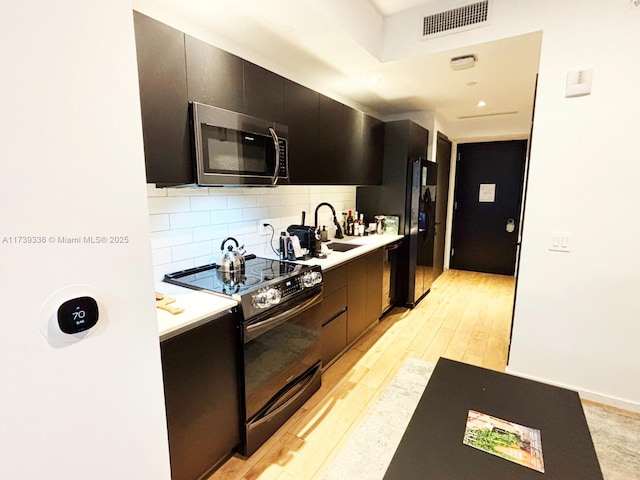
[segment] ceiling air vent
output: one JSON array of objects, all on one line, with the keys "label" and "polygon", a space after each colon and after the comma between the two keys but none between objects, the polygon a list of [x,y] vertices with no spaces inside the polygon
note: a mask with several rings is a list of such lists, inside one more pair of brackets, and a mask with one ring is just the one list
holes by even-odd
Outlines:
[{"label": "ceiling air vent", "polygon": [[423,38],[425,38],[447,34],[479,27],[488,23],[489,4],[489,0],[484,0],[453,9],[437,13],[424,17],[423,24]]}]

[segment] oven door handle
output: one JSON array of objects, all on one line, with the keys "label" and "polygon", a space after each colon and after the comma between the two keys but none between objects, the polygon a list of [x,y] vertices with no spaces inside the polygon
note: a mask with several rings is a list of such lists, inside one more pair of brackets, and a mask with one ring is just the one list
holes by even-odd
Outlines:
[{"label": "oven door handle", "polygon": [[303,303],[297,305],[286,311],[253,324],[246,325],[244,328],[244,343],[247,343],[262,334],[271,329],[288,321],[292,318],[320,303],[322,299],[322,293],[321,291]]}]

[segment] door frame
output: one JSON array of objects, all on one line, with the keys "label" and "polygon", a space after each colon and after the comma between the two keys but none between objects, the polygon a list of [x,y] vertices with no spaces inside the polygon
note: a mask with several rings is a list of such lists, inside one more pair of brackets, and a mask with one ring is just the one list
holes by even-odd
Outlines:
[{"label": "door frame", "polygon": [[470,143],[477,143],[496,142],[514,140],[522,140],[527,141],[527,151],[525,157],[524,174],[523,178],[522,195],[520,206],[520,219],[518,227],[514,277],[517,283],[519,268],[521,245],[522,236],[524,221],[524,209],[526,202],[528,181],[529,161],[529,154],[531,147],[531,136],[515,135],[517,136],[502,136],[460,139],[453,142],[452,149],[450,175],[450,183],[447,214],[447,226],[445,248],[445,261],[444,270],[450,269],[451,251],[453,235],[453,221],[455,206],[456,184],[458,149],[458,145]]}]

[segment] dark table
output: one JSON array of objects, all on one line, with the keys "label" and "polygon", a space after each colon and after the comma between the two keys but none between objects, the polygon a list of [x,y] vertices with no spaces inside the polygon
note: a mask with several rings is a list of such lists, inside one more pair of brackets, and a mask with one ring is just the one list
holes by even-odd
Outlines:
[{"label": "dark table", "polygon": [[[515,480],[604,480],[599,465],[578,394],[573,391],[442,358],[437,364],[385,475],[385,480],[472,480]],[[475,410],[502,419],[540,430],[545,474],[464,444],[463,439],[469,410]]]}]

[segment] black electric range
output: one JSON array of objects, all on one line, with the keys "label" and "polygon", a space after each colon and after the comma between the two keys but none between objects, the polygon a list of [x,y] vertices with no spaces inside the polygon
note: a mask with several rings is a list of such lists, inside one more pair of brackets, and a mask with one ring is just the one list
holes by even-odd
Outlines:
[{"label": "black electric range", "polygon": [[322,282],[321,268],[317,266],[303,265],[285,261],[260,257],[251,254],[245,256],[245,267],[241,271],[231,272],[225,272],[221,270],[220,266],[214,263],[166,274],[163,281],[196,290],[201,290],[232,298],[240,303],[245,321],[259,314],[281,306],[295,300],[312,289],[316,290],[321,288]]}]

